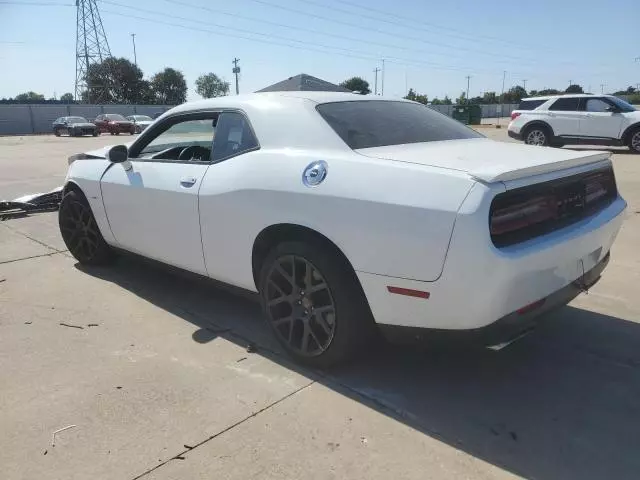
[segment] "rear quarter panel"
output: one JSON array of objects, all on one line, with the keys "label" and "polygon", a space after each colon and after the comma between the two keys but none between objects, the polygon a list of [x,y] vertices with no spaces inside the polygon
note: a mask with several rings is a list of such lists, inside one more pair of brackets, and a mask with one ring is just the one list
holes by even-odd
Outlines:
[{"label": "rear quarter panel", "polygon": [[[263,229],[276,224],[295,224],[310,228],[322,234],[339,247],[357,271],[422,280],[436,280],[441,273],[458,209],[474,182],[465,174],[444,169],[391,161],[371,159],[350,152],[265,149],[236,157],[210,167],[205,176],[200,192],[200,213],[204,252],[209,275],[224,282],[255,290],[251,261],[254,240]],[[305,166],[316,160],[325,160],[328,164],[328,175],[323,183],[315,187],[307,187],[301,182]]]}]

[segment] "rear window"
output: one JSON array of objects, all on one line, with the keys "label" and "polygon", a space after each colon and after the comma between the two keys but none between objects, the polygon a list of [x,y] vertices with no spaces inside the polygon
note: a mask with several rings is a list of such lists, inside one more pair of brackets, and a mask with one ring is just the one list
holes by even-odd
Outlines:
[{"label": "rear window", "polygon": [[522,100],[519,105],[517,109],[518,110],[533,110],[541,105],[547,101],[548,100]]},{"label": "rear window", "polygon": [[560,111],[578,111],[579,97],[572,97],[574,98],[568,97],[570,98],[560,98],[553,103],[549,108],[549,110]]},{"label": "rear window", "polygon": [[474,138],[483,138],[480,134],[460,123],[425,106],[407,102],[375,101],[352,101],[321,104],[316,107],[319,113],[350,148],[358,149],[392,145]]}]

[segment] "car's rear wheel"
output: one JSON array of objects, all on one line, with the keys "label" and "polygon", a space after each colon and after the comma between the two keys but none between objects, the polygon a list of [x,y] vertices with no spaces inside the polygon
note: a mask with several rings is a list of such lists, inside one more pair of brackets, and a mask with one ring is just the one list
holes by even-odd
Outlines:
[{"label": "car's rear wheel", "polygon": [[99,134],[98,130],[94,130],[92,134],[93,134],[94,137],[97,137]]},{"label": "car's rear wheel", "polygon": [[525,143],[529,145],[542,146],[546,146],[550,144],[551,136],[549,131],[546,127],[537,125],[528,128],[525,132],[523,137]]},{"label": "car's rear wheel", "polygon": [[65,244],[70,252],[81,264],[96,265],[108,263],[113,257],[112,250],[102,237],[90,207],[84,195],[77,191],[71,189],[62,199],[59,211],[59,227]]},{"label": "car's rear wheel", "polygon": [[262,266],[260,276],[260,294],[267,321],[283,348],[300,363],[319,368],[327,368],[349,361],[372,336],[374,324],[368,305],[353,269],[338,255],[320,243],[296,242],[280,243],[269,253]]},{"label": "car's rear wheel", "polygon": [[640,128],[639,128],[630,133],[628,145],[631,150],[636,153],[640,153]]}]

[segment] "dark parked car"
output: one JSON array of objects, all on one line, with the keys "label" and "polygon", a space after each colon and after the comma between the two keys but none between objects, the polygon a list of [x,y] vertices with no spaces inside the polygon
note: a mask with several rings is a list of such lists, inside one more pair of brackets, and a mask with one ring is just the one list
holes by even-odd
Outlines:
[{"label": "dark parked car", "polygon": [[85,118],[77,116],[68,116],[66,117],[60,117],[53,122],[53,131],[56,136],[59,136],[64,133],[70,136],[76,136],[89,135],[98,136],[98,130],[95,124],[88,122]]},{"label": "dark parked car", "polygon": [[107,132],[113,135],[118,135],[121,133],[128,133],[132,136],[135,132],[135,128],[134,124],[123,116],[118,114],[101,114],[96,117],[94,121],[100,133]]}]

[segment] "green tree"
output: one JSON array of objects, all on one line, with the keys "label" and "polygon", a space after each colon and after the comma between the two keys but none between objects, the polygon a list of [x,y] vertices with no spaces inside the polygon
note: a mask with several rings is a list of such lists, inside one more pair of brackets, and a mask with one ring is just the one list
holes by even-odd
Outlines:
[{"label": "green tree", "polygon": [[371,93],[368,82],[360,77],[352,77],[340,83],[340,87],[341,86],[353,92],[358,92],[363,95]]},{"label": "green tree", "polygon": [[413,89],[410,89],[406,96],[403,98],[421,103],[425,105],[428,103],[428,99],[427,95],[421,94],[416,93]]},{"label": "green tree", "polygon": [[511,88],[506,92],[504,93],[504,97],[501,103],[519,103],[523,97],[524,98],[528,96],[526,90],[518,85]]},{"label": "green tree", "polygon": [[167,67],[162,71],[155,74],[151,80],[151,87],[154,93],[157,102],[161,104],[177,105],[185,102],[187,94],[187,85],[184,76],[180,71]]},{"label": "green tree", "polygon": [[442,104],[445,105],[452,105],[453,102],[452,101],[446,94],[443,100],[442,99]]},{"label": "green tree", "polygon": [[565,93],[570,93],[577,94],[584,93],[584,91],[582,87],[580,85],[576,84],[571,84],[565,91]]},{"label": "green tree", "polygon": [[31,91],[23,93],[16,95],[16,96],[14,100],[20,102],[31,102],[44,101],[45,99],[44,95]]},{"label": "green tree", "polygon": [[134,64],[125,58],[110,57],[99,63],[89,65],[85,79],[87,87],[81,98],[88,103],[126,103],[130,104],[139,102],[148,93],[143,90],[148,87],[143,80],[143,72]]},{"label": "green tree", "polygon": [[72,93],[68,92],[61,95],[60,100],[60,101],[68,103],[70,103],[74,101],[74,96]]},{"label": "green tree", "polygon": [[551,89],[547,88],[549,89],[544,89],[537,92],[538,95],[540,96],[553,95],[557,95],[562,93],[562,92],[556,89]]},{"label": "green tree", "polygon": [[468,102],[467,101],[466,93],[463,91],[457,99],[456,98],[455,104],[458,105],[464,104]]},{"label": "green tree", "polygon": [[229,94],[229,82],[224,81],[214,73],[209,73],[199,76],[196,80],[196,92],[204,98],[210,98],[222,96]]}]

